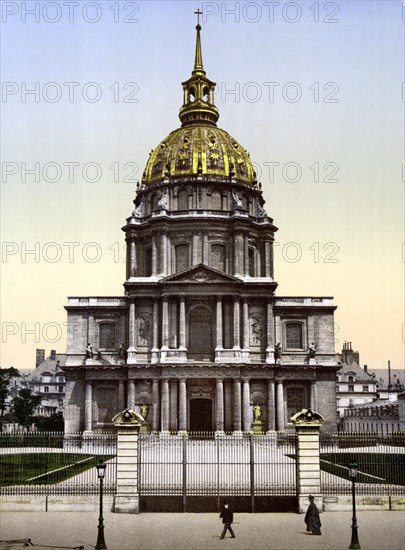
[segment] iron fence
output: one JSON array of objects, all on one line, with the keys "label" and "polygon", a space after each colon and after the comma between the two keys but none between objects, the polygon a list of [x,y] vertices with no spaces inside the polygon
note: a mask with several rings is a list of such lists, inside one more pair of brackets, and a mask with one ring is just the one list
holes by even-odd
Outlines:
[{"label": "iron fence", "polygon": [[[163,497],[218,497],[223,495],[253,499],[296,496],[296,436],[294,432],[279,432],[264,435],[172,434],[139,434],[138,474],[140,496]],[[59,433],[16,433],[0,434],[0,495],[97,495],[100,487],[95,466],[101,457],[107,464],[104,488],[107,495],[115,495],[117,438],[115,432],[63,434]],[[351,495],[351,484],[347,468],[352,461],[358,464],[356,494],[375,496],[405,495],[405,434],[320,433],[321,495]]]},{"label": "iron fence", "polygon": [[97,476],[96,463],[102,458],[106,461],[107,467],[104,488],[106,494],[114,494],[116,485],[116,433],[106,432],[87,434],[40,433],[15,432],[0,435],[0,495],[97,495],[99,491],[99,481]]},{"label": "iron fence", "polygon": [[196,434],[182,435],[144,434],[140,435],[139,458],[139,487],[140,495],[169,496],[216,496],[225,494],[229,496],[268,496],[273,495],[296,496],[296,488],[295,433],[277,433],[261,435],[218,435]]},{"label": "iron fence", "polygon": [[358,464],[358,471],[356,479],[356,494],[364,496],[382,496],[405,495],[405,433],[388,434],[384,435],[372,433],[320,433],[321,494],[325,495],[351,495],[351,483],[348,472],[348,466],[354,462]]}]

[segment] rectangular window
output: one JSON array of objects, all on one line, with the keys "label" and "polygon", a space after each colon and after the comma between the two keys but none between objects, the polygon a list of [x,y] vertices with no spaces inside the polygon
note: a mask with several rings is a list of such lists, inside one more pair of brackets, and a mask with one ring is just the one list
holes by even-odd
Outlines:
[{"label": "rectangular window", "polygon": [[99,327],[99,344],[100,348],[105,349],[115,349],[115,324],[107,322],[108,323],[101,323]]},{"label": "rectangular window", "polygon": [[63,393],[64,389],[63,386],[58,386],[58,389],[59,393]]},{"label": "rectangular window", "polygon": [[367,392],[369,391],[369,387],[368,385],[364,385],[363,388],[363,392]]},{"label": "rectangular window", "polygon": [[44,393],[49,393],[49,388],[50,387],[46,386],[44,388]]},{"label": "rectangular window", "polygon": [[287,349],[303,349],[302,323],[286,323],[286,339]]},{"label": "rectangular window", "polygon": [[348,391],[350,392],[354,392],[354,385],[349,385],[348,387]]}]

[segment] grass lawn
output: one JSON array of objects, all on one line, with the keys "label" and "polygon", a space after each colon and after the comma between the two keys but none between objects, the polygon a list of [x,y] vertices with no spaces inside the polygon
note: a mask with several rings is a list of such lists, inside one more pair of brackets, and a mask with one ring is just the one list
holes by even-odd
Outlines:
[{"label": "grass lawn", "polygon": [[405,485],[405,454],[365,453],[354,453],[339,453],[321,454],[321,469],[335,475],[348,479],[348,473],[346,469],[352,462],[356,462],[358,466],[358,473],[355,481],[362,483],[380,483],[400,485]]},{"label": "grass lawn", "polygon": [[[98,456],[82,454],[66,453],[29,453],[25,454],[14,454],[0,455],[0,486],[7,486],[24,484],[37,485],[58,483],[87,470],[94,468],[99,460]],[[103,456],[104,460],[111,458],[111,456]]]}]

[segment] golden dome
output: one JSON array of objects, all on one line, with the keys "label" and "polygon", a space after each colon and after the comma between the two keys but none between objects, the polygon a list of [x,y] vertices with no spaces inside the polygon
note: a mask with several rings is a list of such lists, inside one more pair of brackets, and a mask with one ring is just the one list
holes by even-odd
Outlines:
[{"label": "golden dome", "polygon": [[247,184],[255,182],[256,176],[249,155],[243,147],[225,131],[214,126],[198,124],[182,127],[171,132],[150,154],[143,177],[143,183],[147,185],[161,181],[166,177],[173,178],[188,178],[192,176],[207,176],[214,181],[234,179]]},{"label": "golden dome", "polygon": [[219,117],[218,109],[214,104],[215,83],[207,78],[203,65],[200,33],[201,27],[198,23],[196,27],[197,33],[194,68],[190,78],[182,83],[183,89],[183,104],[180,110],[179,115],[182,127],[170,133],[150,154],[143,176],[142,183],[147,185],[161,182],[164,178],[189,178],[195,176],[200,176],[206,180],[222,182],[232,179],[242,183],[255,185],[256,176],[249,155],[243,147],[224,130],[217,128],[216,123]]}]

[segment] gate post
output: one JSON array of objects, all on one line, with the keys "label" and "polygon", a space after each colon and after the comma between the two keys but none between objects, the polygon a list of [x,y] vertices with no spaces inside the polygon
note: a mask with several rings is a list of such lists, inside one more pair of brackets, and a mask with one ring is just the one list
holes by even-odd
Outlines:
[{"label": "gate post", "polygon": [[296,465],[298,505],[298,513],[304,513],[308,506],[308,497],[310,494],[314,496],[319,509],[322,510],[323,504],[323,499],[320,490],[320,458],[319,431],[324,419],[320,414],[310,409],[302,409],[290,418],[295,427],[296,433]]},{"label": "gate post", "polygon": [[130,409],[126,409],[114,416],[112,420],[117,430],[117,480],[116,493],[114,499],[114,512],[119,513],[139,513],[138,463],[138,441],[140,428],[144,420],[142,416]]}]

